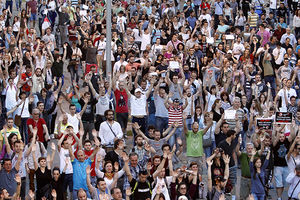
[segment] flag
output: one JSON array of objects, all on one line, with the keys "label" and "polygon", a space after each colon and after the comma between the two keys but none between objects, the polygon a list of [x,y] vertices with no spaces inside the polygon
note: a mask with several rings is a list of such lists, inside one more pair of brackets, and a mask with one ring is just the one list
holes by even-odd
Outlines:
[{"label": "flag", "polygon": [[51,24],[48,18],[49,17],[45,17],[43,22],[42,25],[42,29],[44,30],[51,26]]}]

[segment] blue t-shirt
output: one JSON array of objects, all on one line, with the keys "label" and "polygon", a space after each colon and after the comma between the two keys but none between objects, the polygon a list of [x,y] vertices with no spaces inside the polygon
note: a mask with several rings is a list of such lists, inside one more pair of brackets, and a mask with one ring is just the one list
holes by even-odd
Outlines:
[{"label": "blue t-shirt", "polygon": [[15,178],[15,175],[19,172],[14,168],[8,173],[4,170],[6,169],[2,169],[0,172],[0,188],[5,188],[8,192],[10,196],[13,196],[16,191],[17,185],[17,183],[14,178]]},{"label": "blue t-shirt", "polygon": [[88,189],[86,181],[86,169],[89,164],[90,166],[92,162],[90,158],[87,159],[83,162],[78,161],[76,158],[72,161],[73,169],[73,188],[74,190],[78,190],[81,188],[82,188],[87,191],[88,191]]}]

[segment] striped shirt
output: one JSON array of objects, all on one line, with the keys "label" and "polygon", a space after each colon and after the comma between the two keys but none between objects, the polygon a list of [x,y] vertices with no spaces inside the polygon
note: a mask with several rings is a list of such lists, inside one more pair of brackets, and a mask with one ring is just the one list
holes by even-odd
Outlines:
[{"label": "striped shirt", "polygon": [[252,13],[254,14],[250,13],[249,17],[249,21],[250,27],[256,27],[257,25],[257,20],[258,22],[259,17],[257,13]]},{"label": "striped shirt", "polygon": [[178,107],[178,108],[173,107],[175,106],[170,106],[168,110],[169,118],[168,124],[169,126],[173,124],[174,122],[178,122],[178,123],[179,126],[183,126],[183,117],[182,119],[183,113],[183,108],[180,104]]}]

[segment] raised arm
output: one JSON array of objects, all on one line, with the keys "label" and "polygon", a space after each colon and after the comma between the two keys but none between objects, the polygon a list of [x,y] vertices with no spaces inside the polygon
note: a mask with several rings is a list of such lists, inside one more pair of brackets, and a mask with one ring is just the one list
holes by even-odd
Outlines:
[{"label": "raised arm", "polygon": [[214,160],[207,160],[207,164],[208,168],[207,170],[208,176],[208,182],[207,187],[209,188],[207,188],[209,192],[212,192],[213,187],[212,182],[211,165],[212,167],[213,161]]},{"label": "raised arm", "polygon": [[53,163],[56,150],[55,144],[52,142],[51,144],[51,148],[52,152],[50,158],[49,155],[47,156],[47,160],[48,158],[49,157],[49,161],[47,162],[47,166],[48,170],[51,170]]},{"label": "raised arm", "polygon": [[178,126],[178,122],[175,122],[175,123],[168,127],[168,129],[171,127],[173,127],[172,131],[164,138],[167,140],[169,140],[175,132]]},{"label": "raised arm", "polygon": [[132,126],[137,133],[138,134],[142,136],[145,141],[149,142],[149,138],[146,136],[145,135],[140,129],[140,127],[137,122],[136,122],[132,124]]}]

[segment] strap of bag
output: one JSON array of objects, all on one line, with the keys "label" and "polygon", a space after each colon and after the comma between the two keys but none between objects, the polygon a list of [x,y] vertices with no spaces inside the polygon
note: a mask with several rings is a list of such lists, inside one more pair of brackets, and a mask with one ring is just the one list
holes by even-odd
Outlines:
[{"label": "strap of bag", "polygon": [[24,109],[26,98],[25,101],[23,103],[22,109],[20,115],[21,117]]},{"label": "strap of bag", "polygon": [[258,177],[260,181],[264,188],[265,192],[266,195],[267,193],[266,186],[264,184],[259,174],[258,173]]},{"label": "strap of bag", "polygon": [[117,137],[116,135],[112,129],[112,128],[106,120],[106,122],[107,124],[114,136]]},{"label": "strap of bag", "polygon": [[300,179],[294,188],[291,194],[290,198],[292,198],[295,190],[299,184],[300,183]]}]

